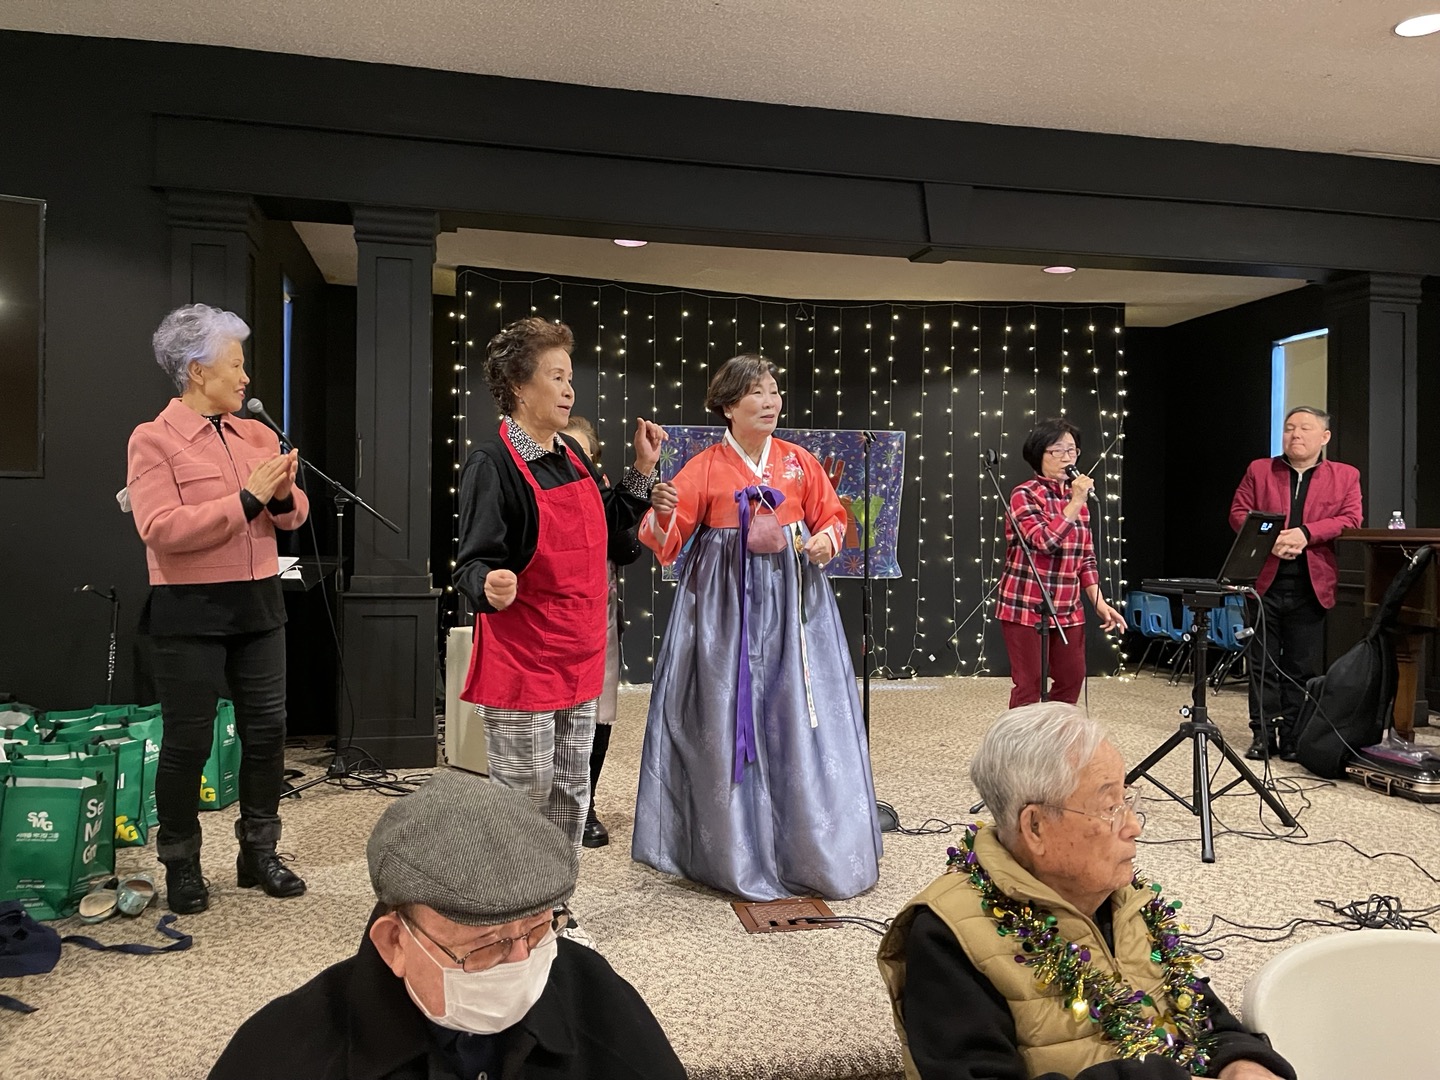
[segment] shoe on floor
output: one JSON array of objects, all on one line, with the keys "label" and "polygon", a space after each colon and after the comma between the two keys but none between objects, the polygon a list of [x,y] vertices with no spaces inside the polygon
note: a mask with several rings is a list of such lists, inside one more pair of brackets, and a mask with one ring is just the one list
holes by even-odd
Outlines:
[{"label": "shoe on floor", "polygon": [[589,849],[599,848],[608,845],[609,841],[608,829],[592,814],[585,823],[582,835],[582,846]]},{"label": "shoe on floor", "polygon": [[1243,756],[1250,760],[1261,760],[1278,756],[1278,745],[1274,739],[1268,740],[1257,734]]},{"label": "shoe on floor", "polygon": [[242,846],[237,856],[237,885],[241,888],[252,888],[258,886],[270,897],[284,898],[302,895],[306,890],[306,883],[285,865],[275,851]]},{"label": "shoe on floor", "polygon": [[208,907],[208,887],[201,872],[200,861],[198,854],[187,859],[165,862],[166,896],[167,907],[176,914],[193,914],[205,911]]},{"label": "shoe on floor", "polygon": [[1282,761],[1289,762],[1294,762],[1298,761],[1298,748],[1295,742],[1286,740],[1281,740],[1279,747],[1279,756]]}]

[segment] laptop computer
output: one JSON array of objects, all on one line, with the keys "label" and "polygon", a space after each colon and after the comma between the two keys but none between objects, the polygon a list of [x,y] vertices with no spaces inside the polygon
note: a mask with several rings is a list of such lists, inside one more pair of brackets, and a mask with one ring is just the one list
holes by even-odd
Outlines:
[{"label": "laptop computer", "polygon": [[[1167,586],[1173,589],[1187,586],[1230,587],[1253,586],[1258,578],[1285,520],[1283,514],[1251,511],[1247,515],[1216,578],[1167,578],[1153,579],[1158,592]],[[1148,589],[1152,583],[1146,582],[1143,586]]]}]

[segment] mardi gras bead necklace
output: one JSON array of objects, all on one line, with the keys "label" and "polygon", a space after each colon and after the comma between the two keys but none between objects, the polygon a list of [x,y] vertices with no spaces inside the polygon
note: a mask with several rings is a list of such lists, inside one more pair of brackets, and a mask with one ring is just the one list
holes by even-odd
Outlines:
[{"label": "mardi gras bead necklace", "polygon": [[[1016,938],[1020,949],[1014,960],[1031,968],[1039,987],[1060,986],[1062,1004],[1078,1018],[1088,1018],[1116,1047],[1121,1058],[1139,1058],[1152,1054],[1163,1056],[1199,1076],[1207,1066],[1213,1034],[1196,969],[1202,958],[1184,947],[1175,915],[1181,903],[1162,899],[1160,885],[1150,883],[1138,874],[1132,879],[1132,889],[1151,892],[1140,912],[1152,942],[1151,959],[1162,967],[1164,992],[1172,1008],[1167,1015],[1151,996],[1125,985],[1115,975],[1094,968],[1089,948],[1067,940],[1057,932],[1058,919],[1044,908],[1013,901],[997,888],[973,852],[979,826],[970,823],[963,832],[962,848],[949,847],[946,873],[965,873],[979,894],[984,912],[996,921],[999,936]],[[1158,1020],[1144,1013],[1146,1006],[1161,1011]]]}]

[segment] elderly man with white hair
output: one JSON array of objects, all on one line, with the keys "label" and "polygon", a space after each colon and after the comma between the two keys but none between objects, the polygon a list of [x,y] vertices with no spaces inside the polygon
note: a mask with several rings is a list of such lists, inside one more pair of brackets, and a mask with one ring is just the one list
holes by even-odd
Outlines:
[{"label": "elderly man with white hair", "polygon": [[971,777],[997,824],[968,826],[961,845],[950,849],[947,870],[899,913],[881,945],[878,961],[891,998],[909,1080],[1176,1080],[1193,1075],[1238,1080],[1294,1080],[1294,1072],[1263,1038],[1246,1031],[1198,975],[1199,957],[1183,942],[1174,912],[1181,906],[1135,872],[1132,864],[1142,826],[1135,812],[1139,793],[1125,787],[1125,764],[1101,725],[1073,705],[1049,701],[1002,713],[986,734],[971,764]]}]

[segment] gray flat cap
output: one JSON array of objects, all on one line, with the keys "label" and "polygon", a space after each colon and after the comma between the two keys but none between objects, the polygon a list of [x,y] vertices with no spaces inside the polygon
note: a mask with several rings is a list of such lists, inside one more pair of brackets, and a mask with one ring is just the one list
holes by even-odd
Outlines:
[{"label": "gray flat cap", "polygon": [[531,805],[527,798],[492,781],[458,769],[441,768],[418,790],[395,801],[378,820],[367,845],[368,868],[377,899],[390,905],[424,904],[450,920],[467,925],[496,925],[526,918],[559,906],[573,893],[578,864],[569,837]]}]

